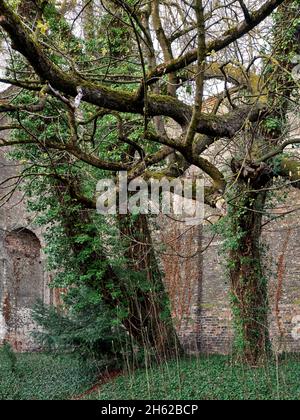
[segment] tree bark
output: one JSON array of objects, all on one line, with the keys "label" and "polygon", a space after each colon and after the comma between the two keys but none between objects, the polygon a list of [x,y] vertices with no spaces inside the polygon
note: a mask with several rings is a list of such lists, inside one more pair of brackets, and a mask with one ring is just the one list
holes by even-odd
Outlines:
[{"label": "tree bark", "polygon": [[182,352],[181,346],[173,323],[170,310],[168,297],[154,251],[150,230],[148,224],[148,218],[144,215],[138,215],[134,221],[131,216],[120,216],[120,229],[125,241],[127,237],[128,245],[126,255],[128,263],[128,268],[134,273],[138,274],[133,284],[128,287],[126,291],[130,315],[124,324],[129,332],[148,353],[149,355],[153,354],[159,362],[172,358]]},{"label": "tree bark", "polygon": [[264,361],[270,354],[270,344],[268,324],[268,284],[262,264],[262,258],[263,254],[261,240],[263,210],[266,198],[266,192],[249,192],[249,186],[240,180],[235,191],[236,195],[231,204],[230,215],[232,242],[230,247],[229,270],[231,285],[231,295],[236,337],[235,342],[235,350],[239,359],[252,366],[256,366]]}]

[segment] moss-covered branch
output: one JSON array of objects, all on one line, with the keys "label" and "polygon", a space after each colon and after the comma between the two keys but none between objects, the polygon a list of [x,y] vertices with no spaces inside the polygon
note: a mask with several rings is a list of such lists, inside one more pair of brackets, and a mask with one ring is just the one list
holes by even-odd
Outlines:
[{"label": "moss-covered branch", "polygon": [[[4,0],[0,4],[0,25],[8,34],[12,42],[13,48],[20,52],[29,62],[38,76],[44,82],[49,82],[53,88],[64,93],[66,95],[76,97],[78,89],[81,86],[83,94],[83,100],[96,106],[116,111],[144,115],[144,100],[132,93],[111,89],[104,86],[81,79],[78,75],[63,71],[49,59],[46,53],[38,42],[24,25],[21,20],[12,10]],[[231,137],[243,126],[244,122],[242,118],[249,118],[253,120],[259,116],[260,107],[245,107],[242,113],[238,115],[238,122],[236,113],[231,113],[221,118],[216,116],[210,117],[205,114],[201,115],[200,121],[196,128],[197,132],[210,135],[217,137]],[[157,116],[166,116],[172,118],[184,127],[188,126],[192,115],[192,111],[191,107],[176,99],[169,96],[149,94],[147,108],[148,115],[152,117]]]}]

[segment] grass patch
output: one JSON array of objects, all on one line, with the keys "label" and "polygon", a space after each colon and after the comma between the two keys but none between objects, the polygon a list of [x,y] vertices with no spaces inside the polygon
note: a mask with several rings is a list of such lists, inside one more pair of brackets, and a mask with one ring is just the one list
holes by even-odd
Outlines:
[{"label": "grass patch", "polygon": [[76,395],[80,394],[95,383],[98,373],[97,366],[91,363],[87,366],[80,363],[78,359],[70,356],[52,355],[36,353],[37,354],[23,354],[15,355],[15,359],[11,359],[10,355],[0,350],[0,400],[62,400],[69,399]]},{"label": "grass patch", "polygon": [[198,400],[300,400],[300,368],[299,357],[289,357],[282,360],[279,366],[271,362],[267,367],[256,369],[251,369],[241,365],[233,365],[228,357],[218,356],[213,356],[208,358],[195,358],[185,359],[178,362],[171,362],[163,366],[149,369],[136,371],[134,374],[121,377],[101,387],[99,391],[87,397],[87,399],[110,400],[132,400],[136,399],[165,400],[189,400],[193,399]]}]

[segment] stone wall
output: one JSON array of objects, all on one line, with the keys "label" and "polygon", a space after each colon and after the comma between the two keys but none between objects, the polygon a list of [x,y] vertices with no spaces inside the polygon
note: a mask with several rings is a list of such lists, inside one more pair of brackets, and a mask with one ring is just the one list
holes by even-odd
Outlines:
[{"label": "stone wall", "polygon": [[[231,352],[233,341],[232,313],[230,309],[229,288],[220,251],[221,247],[221,239],[217,237],[213,238],[208,224],[204,225],[199,239],[199,227],[192,229],[179,223],[168,221],[165,225],[162,237],[165,244],[172,243],[173,250],[166,244],[167,253],[163,258],[163,264],[165,271],[166,283],[170,291],[173,313],[181,340],[187,351],[206,353],[226,354]],[[300,223],[299,219],[300,201],[300,191],[291,188],[284,203],[277,204],[275,209],[270,210],[275,221],[269,222],[265,221],[263,236],[266,247],[266,273],[269,278],[270,313],[269,326],[274,349],[278,352],[300,352]],[[194,255],[190,262],[177,254]],[[211,215],[211,209],[206,208],[206,217]],[[283,218],[277,217],[286,212],[292,212]],[[194,254],[197,250],[201,249],[202,253]]]},{"label": "stone wall", "polygon": [[202,227],[197,226],[193,227],[187,227],[184,223],[175,221],[172,217],[161,216],[159,221],[160,229],[158,234],[160,246],[157,247],[164,271],[166,285],[172,306],[172,312],[174,321],[181,340],[184,347],[188,352],[195,353],[199,352],[199,342],[200,326],[198,320],[201,300],[202,288],[201,273],[202,275],[202,260],[199,254],[202,244]]},{"label": "stone wall", "polygon": [[271,307],[270,322],[270,329],[275,349],[279,351],[294,352],[300,352],[300,222],[299,218],[300,202],[300,195],[299,191],[295,189],[291,189],[284,204],[278,205],[274,212],[274,217],[278,217],[282,213],[288,211],[292,213],[271,223],[266,224],[264,228],[264,234],[265,240],[269,247],[268,257],[268,266],[270,270],[270,303]]},{"label": "stone wall", "polygon": [[[27,214],[23,194],[17,191],[7,203],[1,203],[0,210],[0,344],[5,341],[10,342],[17,351],[30,351],[38,348],[32,337],[31,332],[37,328],[31,318],[31,310],[38,298],[46,303],[50,303],[54,292],[49,289],[49,276],[45,269],[45,258],[43,254],[43,236],[41,231],[35,227],[31,216]],[[20,167],[7,159],[3,147],[0,151],[0,197],[4,196],[11,189],[6,187],[14,182],[14,178],[7,184],[2,184],[4,180],[16,176]]]},{"label": "stone wall", "polygon": [[[213,237],[209,226],[205,225],[203,229],[203,252],[201,256],[202,260],[202,293],[199,312],[199,323],[200,327],[199,342],[199,349],[201,353],[210,353],[225,354],[231,351],[233,335],[229,299],[229,287],[224,270],[222,258],[220,253],[221,241],[219,237]],[[207,207],[207,213],[212,212]]]}]

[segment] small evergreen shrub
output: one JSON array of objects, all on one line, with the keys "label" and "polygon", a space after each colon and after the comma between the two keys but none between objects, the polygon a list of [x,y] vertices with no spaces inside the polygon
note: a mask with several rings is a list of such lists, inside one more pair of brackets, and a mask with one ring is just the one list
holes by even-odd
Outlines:
[{"label": "small evergreen shrub", "polygon": [[127,336],[125,330],[107,307],[102,301],[100,296],[92,290],[85,287],[71,289],[65,297],[63,306],[58,307],[48,306],[39,301],[33,310],[33,318],[41,328],[38,332],[33,333],[35,339],[46,349],[53,351],[71,353],[78,356],[84,361],[94,359],[101,361],[104,367],[112,366],[116,367],[121,365],[124,355],[124,351],[127,347]]}]

